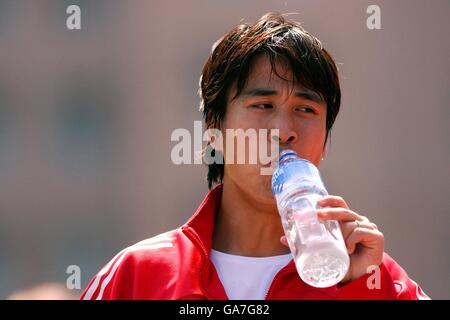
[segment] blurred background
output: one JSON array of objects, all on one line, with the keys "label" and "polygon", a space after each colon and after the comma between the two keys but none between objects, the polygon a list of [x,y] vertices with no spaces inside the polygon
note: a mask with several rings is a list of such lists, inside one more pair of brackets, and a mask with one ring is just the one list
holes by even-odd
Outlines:
[{"label": "blurred background", "polygon": [[[193,213],[207,192],[206,167],[201,165],[173,165],[169,154],[175,143],[170,140],[173,129],[185,128],[193,132],[194,120],[201,120],[197,91],[200,72],[214,42],[239,22],[252,22],[268,11],[287,13],[320,39],[339,64],[343,97],[341,110],[334,128],[327,156],[321,167],[322,175],[330,193],[344,197],[353,210],[369,217],[385,234],[387,251],[433,299],[450,299],[450,186],[449,146],[450,58],[450,4],[448,0],[421,1],[417,0],[377,1],[346,0],[246,1],[48,0],[0,0],[0,299],[25,297],[22,291],[47,283],[66,284],[68,265],[80,266],[82,289],[102,266],[124,247],[182,225]],[[81,7],[81,30],[68,30],[66,9],[71,3]],[[368,30],[366,8],[373,3],[381,8],[381,30]],[[75,298],[83,290],[72,290],[68,294]]]}]

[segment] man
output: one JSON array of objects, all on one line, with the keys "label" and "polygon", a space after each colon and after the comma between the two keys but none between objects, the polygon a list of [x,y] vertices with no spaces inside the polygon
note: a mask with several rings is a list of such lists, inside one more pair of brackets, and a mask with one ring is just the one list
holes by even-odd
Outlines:
[{"label": "man", "polygon": [[[197,211],[187,223],[179,228],[131,246],[118,254],[94,277],[82,295],[83,299],[404,299],[428,299],[419,287],[394,260],[384,253],[384,237],[375,224],[359,213],[352,211],[342,197],[330,195],[321,199],[317,213],[321,220],[339,220],[350,258],[350,269],[342,282],[335,286],[323,289],[311,287],[300,279],[288,248],[271,188],[271,175],[261,175],[261,168],[267,165],[260,162],[239,164],[227,158],[227,146],[218,144],[211,140],[208,149],[213,157],[225,159],[224,163],[217,162],[209,165],[208,180],[210,191]],[[224,133],[228,129],[265,129],[269,132],[278,130],[278,136],[267,135],[269,143],[279,143],[280,149],[292,149],[318,167],[324,156],[327,139],[340,107],[340,88],[335,62],[319,41],[300,26],[278,14],[268,13],[252,25],[239,25],[217,42],[203,69],[200,83],[201,107],[207,127]]]}]

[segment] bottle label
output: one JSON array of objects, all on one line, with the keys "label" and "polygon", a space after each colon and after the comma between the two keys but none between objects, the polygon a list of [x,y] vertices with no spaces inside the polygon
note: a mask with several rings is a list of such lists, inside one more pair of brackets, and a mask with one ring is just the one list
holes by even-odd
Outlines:
[{"label": "bottle label", "polygon": [[314,165],[305,160],[299,161],[291,161],[284,163],[277,168],[272,177],[272,191],[275,195],[279,195],[284,191],[288,184],[295,183],[296,188],[309,188],[313,186],[323,186],[318,171],[314,166]]}]

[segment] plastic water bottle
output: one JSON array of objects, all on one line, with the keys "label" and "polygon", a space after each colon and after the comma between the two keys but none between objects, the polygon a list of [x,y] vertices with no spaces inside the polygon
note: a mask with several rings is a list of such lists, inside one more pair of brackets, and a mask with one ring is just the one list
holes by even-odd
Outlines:
[{"label": "plastic water bottle", "polygon": [[287,240],[296,265],[297,270],[302,280],[309,285],[320,288],[330,287],[340,282],[348,272],[350,261],[338,222],[333,220],[325,221],[319,220],[316,212],[318,200],[328,194],[324,186],[317,167],[309,161],[300,158],[294,150],[285,150],[280,154],[278,166],[272,177],[272,190],[275,197]]}]

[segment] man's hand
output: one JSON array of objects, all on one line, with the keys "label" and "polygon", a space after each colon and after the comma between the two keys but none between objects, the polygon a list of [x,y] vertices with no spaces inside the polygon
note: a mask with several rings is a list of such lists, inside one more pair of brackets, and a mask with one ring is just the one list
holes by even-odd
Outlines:
[{"label": "man's hand", "polygon": [[[320,220],[338,220],[350,258],[350,267],[348,273],[341,282],[343,284],[356,279],[366,274],[369,266],[375,265],[378,266],[381,264],[384,250],[384,235],[380,232],[375,224],[370,222],[368,218],[360,215],[350,210],[344,199],[338,196],[328,195],[318,201],[318,204],[321,208],[316,211]],[[279,240],[285,245],[287,245],[286,237],[284,236]]]}]

